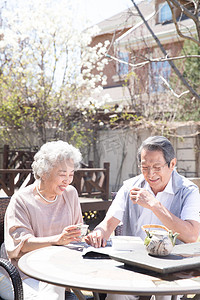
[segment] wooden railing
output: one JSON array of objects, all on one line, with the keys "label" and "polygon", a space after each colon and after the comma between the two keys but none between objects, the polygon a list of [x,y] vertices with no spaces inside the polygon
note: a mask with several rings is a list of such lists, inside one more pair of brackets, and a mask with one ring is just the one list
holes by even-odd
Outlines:
[{"label": "wooden railing", "polygon": [[37,148],[35,151],[26,150],[12,149],[11,150],[9,145],[4,145],[3,150],[3,169],[27,169],[31,168],[31,165],[33,161],[34,155],[35,155],[37,151],[36,152]]},{"label": "wooden railing", "polygon": [[[73,184],[76,188],[80,197],[97,198],[101,198],[108,201],[109,195],[109,163],[104,163],[104,168],[81,168],[75,172]],[[26,186],[34,182],[34,178],[31,169],[0,169],[0,189],[3,189],[7,196],[12,196],[15,190],[16,190],[23,186]]]},{"label": "wooden railing", "polygon": [[109,170],[110,164],[108,163],[104,163],[104,168],[82,168],[80,169],[75,172],[74,180],[72,184],[75,186],[78,192],[79,196],[83,197],[96,198],[101,198],[104,200],[108,200],[109,196]]},{"label": "wooden railing", "polygon": [[[105,214],[111,203],[111,200],[109,200],[109,163],[104,163],[104,168],[93,168],[91,161],[90,163],[91,168],[81,168],[75,172],[73,184],[76,188],[78,192],[84,220],[89,226],[90,224],[90,229],[94,228],[103,218]],[[0,190],[3,190],[7,196],[0,196],[0,245],[3,241],[4,215],[11,196],[21,187],[26,186],[34,182],[34,177],[31,169],[0,169]],[[95,218],[91,217],[91,219],[89,215],[94,216],[94,211],[96,211]]]},{"label": "wooden railing", "polygon": [[189,178],[192,182],[198,186],[200,192],[200,177],[192,177],[194,178]]},{"label": "wooden railing", "polygon": [[34,182],[34,178],[31,169],[0,169],[0,190],[3,190],[7,196],[12,196],[16,190],[23,186],[26,186]]},{"label": "wooden railing", "polygon": [[[109,163],[104,163],[104,168],[82,168],[76,171],[74,176],[74,180],[72,184],[76,187],[79,196],[82,209],[83,212],[91,211],[107,211],[111,203],[109,200]],[[15,191],[22,187],[24,187],[34,182],[34,178],[31,169],[0,169],[0,190],[3,190],[5,194],[9,197],[13,195]]]}]

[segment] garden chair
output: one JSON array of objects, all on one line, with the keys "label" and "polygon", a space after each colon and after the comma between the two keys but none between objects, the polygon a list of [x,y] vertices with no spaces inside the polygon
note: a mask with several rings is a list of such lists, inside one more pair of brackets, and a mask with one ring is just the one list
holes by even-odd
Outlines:
[{"label": "garden chair", "polygon": [[[1,258],[0,259],[0,267],[4,269],[7,273],[11,280],[13,288],[14,294],[14,300],[22,300],[24,299],[23,294],[23,290],[22,281],[19,273],[16,267],[9,261],[5,259]],[[1,283],[0,285],[0,292],[1,290]],[[3,300],[4,299],[0,297],[0,299],[1,299]]]},{"label": "garden chair", "polygon": [[[24,299],[23,294],[23,290],[22,281],[19,273],[17,269],[10,261],[3,258],[0,258],[0,268],[7,272],[9,278],[10,278],[13,288],[14,296],[14,300],[22,300]],[[0,199],[0,245],[3,243],[4,239],[4,218],[5,212],[10,200],[10,197],[3,197],[1,198]],[[0,286],[0,292],[1,290],[1,284]],[[0,299],[4,300],[1,297],[0,298]]]}]

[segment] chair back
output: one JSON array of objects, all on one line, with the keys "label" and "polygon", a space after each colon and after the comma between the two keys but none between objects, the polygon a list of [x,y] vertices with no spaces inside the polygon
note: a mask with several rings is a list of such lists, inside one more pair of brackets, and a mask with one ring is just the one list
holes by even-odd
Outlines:
[{"label": "chair back", "polygon": [[[8,260],[1,258],[0,259],[0,267],[4,269],[8,274],[8,276],[10,279],[11,280],[14,293],[14,300],[23,300],[24,298],[23,291],[23,287],[21,278],[19,272],[15,266]],[[0,282],[2,285],[2,289],[4,288],[3,283],[3,281]],[[4,300],[1,297],[0,298],[0,299]]]},{"label": "chair back", "polygon": [[0,246],[3,243],[4,239],[4,218],[7,207],[10,201],[10,197],[0,197]]},{"label": "chair back", "polygon": [[[24,300],[23,291],[22,281],[19,273],[16,267],[8,260],[1,258],[0,259],[0,267],[4,268],[8,274],[11,280],[14,292],[14,300]],[[0,246],[4,241],[4,219],[5,213],[11,197],[0,197]]]}]

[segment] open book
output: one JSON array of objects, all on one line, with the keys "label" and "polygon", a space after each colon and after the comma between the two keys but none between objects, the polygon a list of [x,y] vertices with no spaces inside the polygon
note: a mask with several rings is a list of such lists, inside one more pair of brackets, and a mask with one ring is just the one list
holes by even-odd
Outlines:
[{"label": "open book", "polygon": [[116,237],[111,237],[111,239],[107,241],[107,243],[106,247],[95,248],[91,246],[87,245],[86,244],[83,250],[83,257],[86,258],[111,258],[112,255],[116,253],[120,253],[125,251],[132,252],[138,250],[138,246],[140,248],[144,248],[144,244],[140,237],[127,236],[114,236]]}]

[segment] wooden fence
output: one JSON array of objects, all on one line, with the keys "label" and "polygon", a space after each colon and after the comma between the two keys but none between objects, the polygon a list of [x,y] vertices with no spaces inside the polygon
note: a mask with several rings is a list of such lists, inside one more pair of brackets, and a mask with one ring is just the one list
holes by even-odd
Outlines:
[{"label": "wooden fence", "polygon": [[23,150],[14,149],[10,149],[9,145],[4,145],[3,150],[3,169],[30,169],[33,161],[34,155],[35,155],[37,151]]},{"label": "wooden fence", "polygon": [[[78,192],[83,212],[91,210],[107,210],[110,205],[109,196],[109,171],[110,163],[104,163],[104,168],[82,168],[76,171],[74,176],[74,180],[72,184],[75,186]],[[31,169],[0,169],[0,190],[4,191],[7,196],[12,196],[15,191],[22,187],[24,187],[34,182],[34,178]]]},{"label": "wooden fence", "polygon": [[[89,161],[88,165],[82,163],[80,169],[75,172],[73,184],[76,188],[78,192],[84,219],[85,222],[93,227],[101,221],[110,205],[111,201],[109,198],[109,172],[110,164],[105,162],[103,168],[94,168],[94,162]],[[34,156],[38,149],[10,149],[9,145],[4,145],[2,153],[2,169],[0,169],[0,193],[1,202],[5,201],[10,202],[6,197],[10,198],[15,191],[34,182],[34,178],[32,173],[31,166]]]}]

